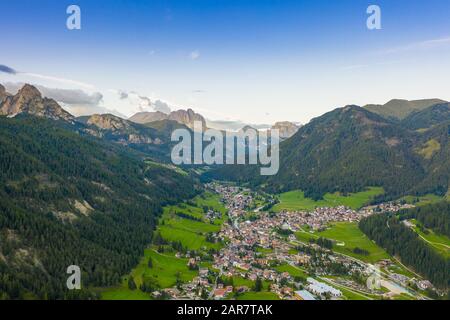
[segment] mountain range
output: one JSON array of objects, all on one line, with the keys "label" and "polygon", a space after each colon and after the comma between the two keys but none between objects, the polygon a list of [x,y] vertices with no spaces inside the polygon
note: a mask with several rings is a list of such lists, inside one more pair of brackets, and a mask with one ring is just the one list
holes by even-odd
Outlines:
[{"label": "mountain range", "polygon": [[[162,206],[190,198],[201,190],[197,174],[188,168],[174,168],[169,162],[171,132],[177,128],[190,128],[191,121],[205,119],[191,110],[177,111],[166,116],[142,114],[127,120],[110,114],[74,117],[53,100],[46,98],[33,86],[26,85],[13,96],[0,86],[0,260],[0,291],[9,293],[1,298],[92,298],[89,291],[69,293],[64,289],[67,265],[77,264],[89,271],[82,282],[89,286],[106,286],[114,284],[138,262],[144,248],[150,242],[157,217],[161,214]],[[425,104],[412,103],[415,107],[400,116],[394,116],[391,103],[386,111],[371,112],[370,107],[346,106],[327,113],[298,128],[286,123],[276,124],[288,138],[280,144],[280,170],[276,176],[261,177],[257,166],[238,166],[202,167],[203,179],[233,180],[273,192],[302,189],[305,195],[319,200],[326,192],[356,192],[371,186],[384,187],[384,199],[394,199],[407,194],[446,194],[449,188],[450,158],[450,103],[432,100]]]},{"label": "mountain range", "polygon": [[223,179],[237,181],[255,186],[263,186],[267,191],[276,192],[298,189],[304,190],[306,195],[318,200],[327,192],[354,192],[363,190],[369,186],[382,186],[386,192],[384,197],[392,199],[406,194],[415,194],[434,193],[445,196],[449,189],[450,149],[449,140],[450,128],[449,103],[440,103],[410,114],[402,120],[393,120],[357,106],[348,106],[334,110],[314,119],[299,129],[297,133],[280,144],[280,168],[277,175],[269,177],[259,176],[257,166],[242,166],[234,165],[217,167],[204,174],[205,178]]},{"label": "mountain range", "polygon": [[203,127],[206,128],[206,122],[205,118],[201,115],[195,112],[191,108],[186,110],[181,110],[173,111],[168,114],[159,111],[153,112],[141,112],[136,114],[129,118],[129,120],[136,123],[143,124],[164,120],[168,120],[175,121],[179,123],[183,124],[192,129],[194,128],[194,122],[196,121],[201,122]]},{"label": "mountain range", "polygon": [[87,273],[83,275],[83,286],[106,286],[118,283],[121,276],[137,264],[145,246],[150,242],[156,219],[162,211],[162,206],[190,198],[196,194],[200,188],[194,176],[148,158],[150,154],[131,147],[135,144],[162,146],[154,137],[165,135],[156,129],[138,126],[131,122],[108,115],[77,119],[66,112],[54,101],[44,98],[31,86],[27,85],[13,96],[0,89],[0,109],[3,115],[0,119],[0,291],[8,295],[0,298],[13,299],[25,299],[93,298],[89,291],[68,292],[65,287],[67,266],[74,264],[81,266]]},{"label": "mountain range", "polygon": [[367,110],[393,120],[402,120],[411,114],[428,108],[434,105],[446,103],[446,101],[439,99],[431,99],[413,100],[393,99],[383,105],[370,104],[363,107],[367,109]]}]

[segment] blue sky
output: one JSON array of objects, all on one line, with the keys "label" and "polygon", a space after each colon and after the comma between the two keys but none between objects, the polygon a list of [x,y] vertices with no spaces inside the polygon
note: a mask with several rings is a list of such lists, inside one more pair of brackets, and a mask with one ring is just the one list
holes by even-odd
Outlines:
[{"label": "blue sky", "polygon": [[[90,94],[99,92],[103,98],[94,103],[128,116],[137,111],[154,108],[142,97],[166,102],[172,109],[190,107],[212,119],[241,120],[250,123],[270,123],[283,120],[303,122],[334,108],[348,104],[384,103],[393,98],[417,99],[422,98],[440,98],[450,100],[450,92],[447,85],[450,72],[450,4],[449,0],[407,1],[403,0],[377,1],[350,0],[330,1],[318,0],[312,1],[225,1],[221,0],[197,1],[120,1],[116,0],[62,1],[0,0],[2,40],[0,63],[23,73],[13,75],[0,72],[0,82],[30,82],[51,88],[78,89]],[[66,27],[66,7],[75,3],[81,7],[82,30],[69,31]],[[368,30],[366,26],[366,8],[371,4],[380,5],[382,12],[382,30]],[[119,99],[120,93],[128,93],[127,99]]]}]

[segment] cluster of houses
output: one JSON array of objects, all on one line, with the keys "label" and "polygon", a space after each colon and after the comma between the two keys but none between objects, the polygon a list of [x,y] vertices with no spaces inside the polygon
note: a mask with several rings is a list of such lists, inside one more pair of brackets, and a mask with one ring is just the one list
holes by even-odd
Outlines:
[{"label": "cluster of houses", "polygon": [[[226,246],[213,255],[213,268],[219,271],[219,276],[228,278],[237,277],[255,281],[259,279],[271,282],[270,291],[285,299],[313,300],[326,298],[337,299],[342,298],[342,292],[330,285],[312,278],[307,278],[304,284],[296,283],[296,279],[287,272],[279,272],[275,267],[279,265],[302,266],[314,267],[316,261],[311,261],[311,255],[297,250],[292,250],[296,239],[294,233],[306,229],[315,231],[324,229],[332,222],[357,222],[362,218],[383,211],[397,211],[411,206],[405,204],[389,203],[363,208],[357,211],[341,206],[333,208],[317,208],[312,211],[283,211],[275,215],[265,212],[259,212],[255,219],[248,220],[248,208],[253,204],[252,193],[238,187],[213,184],[207,186],[221,195],[228,212],[228,216],[231,222],[223,224],[221,231],[215,236],[226,242]],[[166,292],[174,298],[187,298],[192,299],[205,298],[205,291],[208,299],[224,299],[234,292],[242,293],[251,290],[246,286],[234,287],[230,285],[226,286],[219,283],[211,283],[211,275],[208,269],[200,268],[199,275],[189,283],[182,285],[182,294],[175,287]],[[354,273],[367,274],[368,266],[363,263],[342,255],[336,255],[321,248],[315,244],[310,244],[310,248],[316,248],[321,252],[320,267],[314,271],[317,276],[326,275],[326,266],[333,263],[341,265],[348,269],[350,274]],[[391,272],[392,281],[400,284],[411,280],[406,277]],[[358,284],[350,280],[341,279],[347,283],[343,285],[359,290]],[[210,210],[206,213],[206,217],[211,219],[220,218],[216,212]],[[417,281],[417,286],[422,289],[430,286],[429,281]],[[199,264],[198,258],[191,258],[187,264],[191,267]],[[288,237],[288,242],[276,229],[288,231],[283,235]],[[381,261],[379,267],[388,267],[382,265],[388,261]]]}]

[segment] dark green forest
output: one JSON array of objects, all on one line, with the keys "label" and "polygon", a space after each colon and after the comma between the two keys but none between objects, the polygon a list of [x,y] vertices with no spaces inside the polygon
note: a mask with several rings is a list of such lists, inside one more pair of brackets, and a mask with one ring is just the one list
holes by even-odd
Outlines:
[{"label": "dark green forest", "polygon": [[437,287],[447,289],[450,287],[450,260],[440,255],[418,237],[418,235],[407,227],[396,217],[390,214],[377,214],[363,219],[359,224],[360,229],[371,239],[387,251],[390,255],[399,257],[404,264],[412,268],[429,280]]},{"label": "dark green forest", "polygon": [[407,210],[402,211],[400,217],[402,220],[407,219],[417,219],[425,228],[430,229],[439,234],[445,235],[450,238],[450,202],[443,201],[439,203],[423,206],[419,206],[415,208]]},{"label": "dark green forest", "polygon": [[69,130],[67,124],[28,116],[22,116],[12,119],[0,118],[0,298],[18,299],[27,298],[51,299],[96,297],[87,289],[73,293],[66,289],[66,268],[72,264],[80,266],[83,273],[82,284],[84,289],[115,284],[119,281],[120,277],[136,265],[145,247],[151,240],[156,218],[161,213],[163,205],[176,202],[194,196],[198,191],[191,176],[183,175],[162,166],[145,164],[143,155],[135,151]]},{"label": "dark green forest", "polygon": [[[401,123],[377,115],[357,106],[347,106],[322,115],[299,129],[295,135],[280,144],[280,168],[277,175],[265,177],[260,175],[258,166],[227,165],[214,168],[203,175],[204,180],[213,179],[230,180],[256,187],[263,186],[265,191],[275,193],[298,189],[304,190],[305,196],[318,200],[327,192],[359,192],[370,186],[379,186],[384,188],[385,194],[376,199],[377,202],[396,199],[406,194],[418,195],[432,193],[442,196],[448,191],[450,167],[450,119],[448,113],[439,118],[429,115],[438,112],[442,115],[442,106],[423,111],[421,124],[433,126],[427,130],[420,132],[412,130],[407,126],[412,120],[405,120],[405,126]],[[429,144],[431,140],[435,149],[430,149]],[[416,120],[421,115],[415,115]]]}]

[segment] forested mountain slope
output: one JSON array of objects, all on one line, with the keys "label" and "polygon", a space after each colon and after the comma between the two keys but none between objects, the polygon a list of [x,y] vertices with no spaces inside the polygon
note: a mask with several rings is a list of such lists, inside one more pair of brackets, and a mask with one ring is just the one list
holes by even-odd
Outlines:
[{"label": "forested mountain slope", "polygon": [[253,185],[263,185],[268,191],[277,192],[298,189],[304,190],[306,195],[316,199],[321,197],[324,193],[337,191],[346,192],[360,191],[369,186],[380,186],[385,189],[387,197],[391,198],[410,193],[421,193],[432,192],[442,195],[447,192],[449,180],[449,134],[448,125],[444,122],[423,133],[417,132],[404,127],[397,122],[389,120],[357,106],[347,106],[330,112],[316,118],[301,128],[294,136],[280,144],[280,168],[278,174],[270,177],[261,177],[256,166],[223,166],[206,173],[205,178],[225,179],[247,182]]},{"label": "forested mountain slope", "polygon": [[87,135],[82,136],[66,123],[21,114],[13,118],[0,117],[0,295],[9,298],[68,298],[66,267],[73,264],[80,266],[83,272],[82,283],[84,287],[116,284],[120,277],[136,264],[146,245],[150,242],[156,217],[164,204],[192,196],[197,192],[192,178],[161,166],[145,164],[138,152]]}]

